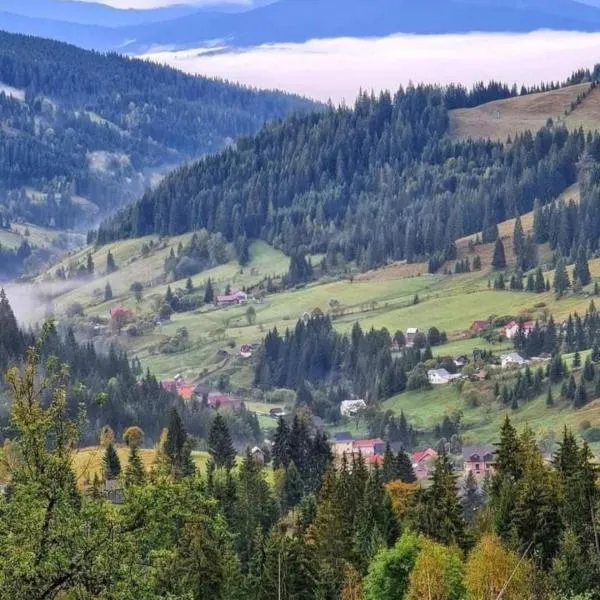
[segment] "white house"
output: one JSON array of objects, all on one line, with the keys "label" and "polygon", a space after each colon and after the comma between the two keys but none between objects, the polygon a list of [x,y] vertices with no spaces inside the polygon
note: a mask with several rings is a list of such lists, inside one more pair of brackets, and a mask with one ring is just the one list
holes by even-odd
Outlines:
[{"label": "white house", "polygon": [[340,411],[341,415],[345,417],[351,417],[356,416],[359,412],[364,411],[367,407],[365,401],[361,399],[355,400],[346,400],[341,402]]},{"label": "white house", "polygon": [[522,323],[522,325],[514,321],[512,321],[505,326],[505,336],[509,339],[514,338],[518,332],[520,327],[522,327],[524,333],[527,337],[535,327],[535,323],[531,321]]},{"label": "white house", "polygon": [[405,343],[406,347],[412,347],[414,344],[414,339],[419,330],[418,328],[409,328],[406,330],[405,337]]},{"label": "white house", "polygon": [[506,368],[515,366],[520,367],[527,365],[528,361],[515,352],[514,352],[501,356],[501,362],[502,368]]},{"label": "white house", "polygon": [[450,374],[446,369],[440,368],[442,369],[432,369],[428,370],[428,376],[429,382],[433,385],[438,385],[450,383],[452,381],[460,378],[460,374]]}]

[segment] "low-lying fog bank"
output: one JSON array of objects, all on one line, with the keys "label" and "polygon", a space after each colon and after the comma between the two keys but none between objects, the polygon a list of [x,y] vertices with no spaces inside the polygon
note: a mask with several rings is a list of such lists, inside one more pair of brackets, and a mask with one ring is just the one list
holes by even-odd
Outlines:
[{"label": "low-lying fog bank", "polygon": [[600,33],[541,31],[528,34],[497,34],[477,33],[462,35],[399,35],[376,39],[358,39],[346,38],[315,40],[302,44],[267,45],[246,50],[212,50],[159,51],[147,54],[146,58],[171,65],[186,72],[218,77],[261,88],[276,88],[312,97],[318,100],[351,103],[361,88],[370,90],[393,89],[410,81],[443,83],[460,82],[467,85],[492,79],[531,85],[543,81],[562,80],[579,67],[591,67],[600,60]]}]

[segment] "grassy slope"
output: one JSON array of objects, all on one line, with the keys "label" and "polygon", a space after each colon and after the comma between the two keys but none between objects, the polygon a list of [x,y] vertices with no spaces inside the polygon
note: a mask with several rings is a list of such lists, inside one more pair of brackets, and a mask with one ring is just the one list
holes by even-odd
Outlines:
[{"label": "grassy slope", "polygon": [[[550,118],[556,122],[564,119],[565,108],[581,94],[589,89],[590,84],[581,84],[556,90],[491,102],[474,108],[454,110],[450,112],[450,134],[456,138],[483,137],[504,141],[509,137],[527,130],[536,131],[543,127]],[[596,129],[600,124],[600,89],[595,89],[566,119],[567,126],[573,128]]]},{"label": "grassy slope", "polygon": [[[33,225],[16,224],[12,224],[11,231],[0,229],[0,245],[10,248],[15,248],[19,247],[23,240],[27,240],[29,244],[39,247],[48,246],[61,232],[58,230],[47,229]],[[29,237],[24,236],[26,227],[29,229]]]}]

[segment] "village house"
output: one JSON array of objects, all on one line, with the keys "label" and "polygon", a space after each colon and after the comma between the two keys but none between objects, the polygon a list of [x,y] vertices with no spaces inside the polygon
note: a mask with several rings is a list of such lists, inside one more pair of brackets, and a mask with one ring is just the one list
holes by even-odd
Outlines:
[{"label": "village house", "polygon": [[465,478],[471,472],[476,478],[480,479],[488,475],[494,475],[495,457],[495,447],[489,446],[468,446],[463,448],[464,472]]},{"label": "village house", "polygon": [[247,300],[248,296],[245,292],[237,290],[232,290],[229,294],[217,296],[217,305],[220,307],[224,307],[234,305],[244,304]]},{"label": "village house", "polygon": [[341,402],[340,408],[340,412],[343,417],[354,417],[367,408],[365,401],[361,399],[355,400],[345,400]]},{"label": "village house", "polygon": [[208,406],[215,409],[224,408],[238,408],[242,403],[238,400],[233,398],[227,394],[219,392],[212,392],[208,394],[207,400]]},{"label": "village house", "polygon": [[183,399],[188,400],[192,399],[195,395],[195,386],[192,384],[186,383],[184,379],[180,376],[176,376],[173,380],[167,380],[161,381],[161,387],[166,390],[175,392]]},{"label": "village house", "polygon": [[333,452],[336,458],[341,458],[345,453],[347,456],[351,456],[353,449],[353,435],[349,432],[339,432],[333,434],[332,444],[333,448]]},{"label": "village house", "polygon": [[491,326],[489,322],[484,320],[475,320],[471,325],[469,329],[471,331],[475,333],[479,333],[486,330],[490,328]]},{"label": "village house", "polygon": [[500,356],[502,369],[513,367],[522,367],[527,365],[528,361],[515,352]]},{"label": "village house", "polygon": [[409,328],[406,330],[405,337],[405,343],[406,347],[412,347],[414,344],[415,337],[418,332],[419,334],[419,329],[417,328]]},{"label": "village house", "polygon": [[365,458],[378,454],[382,455],[385,449],[385,442],[379,438],[373,438],[369,439],[360,439],[352,441],[352,452],[356,454],[361,453]]},{"label": "village house", "polygon": [[513,320],[505,326],[505,335],[507,339],[513,339],[519,331],[520,326],[521,326],[525,335],[528,336],[535,327],[535,323],[531,321],[525,322],[521,325],[517,322]]},{"label": "village house", "polygon": [[426,448],[428,449],[414,452],[411,456],[411,461],[414,472],[418,479],[422,479],[428,477],[429,475],[432,463],[438,458],[438,454],[433,448]]},{"label": "village house", "polygon": [[460,378],[460,374],[450,374],[446,369],[440,368],[442,369],[432,369],[428,370],[428,379],[430,384],[434,385],[438,385],[447,384],[455,380]]}]

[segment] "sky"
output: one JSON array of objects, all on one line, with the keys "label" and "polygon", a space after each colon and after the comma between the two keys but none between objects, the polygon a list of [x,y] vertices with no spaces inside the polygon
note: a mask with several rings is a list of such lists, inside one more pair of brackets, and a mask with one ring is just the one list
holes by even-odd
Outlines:
[{"label": "sky", "polygon": [[600,33],[554,32],[546,31],[527,34],[493,34],[481,33],[431,36],[401,35],[375,39],[342,38],[325,40],[315,40],[302,44],[269,45],[243,51],[208,52],[204,50],[168,51],[155,52],[145,56],[160,63],[165,63],[187,72],[219,77],[257,87],[290,91],[324,101],[352,103],[360,88],[369,90],[392,89],[409,82],[461,82],[468,86],[480,80],[499,79],[503,81],[530,84],[553,80],[563,80],[579,67],[591,67],[600,60]]},{"label": "sky", "polygon": [[193,5],[197,6],[206,5],[231,4],[250,4],[252,0],[80,0],[86,2],[92,2],[104,4],[117,8],[124,9],[149,9],[174,5]]}]

